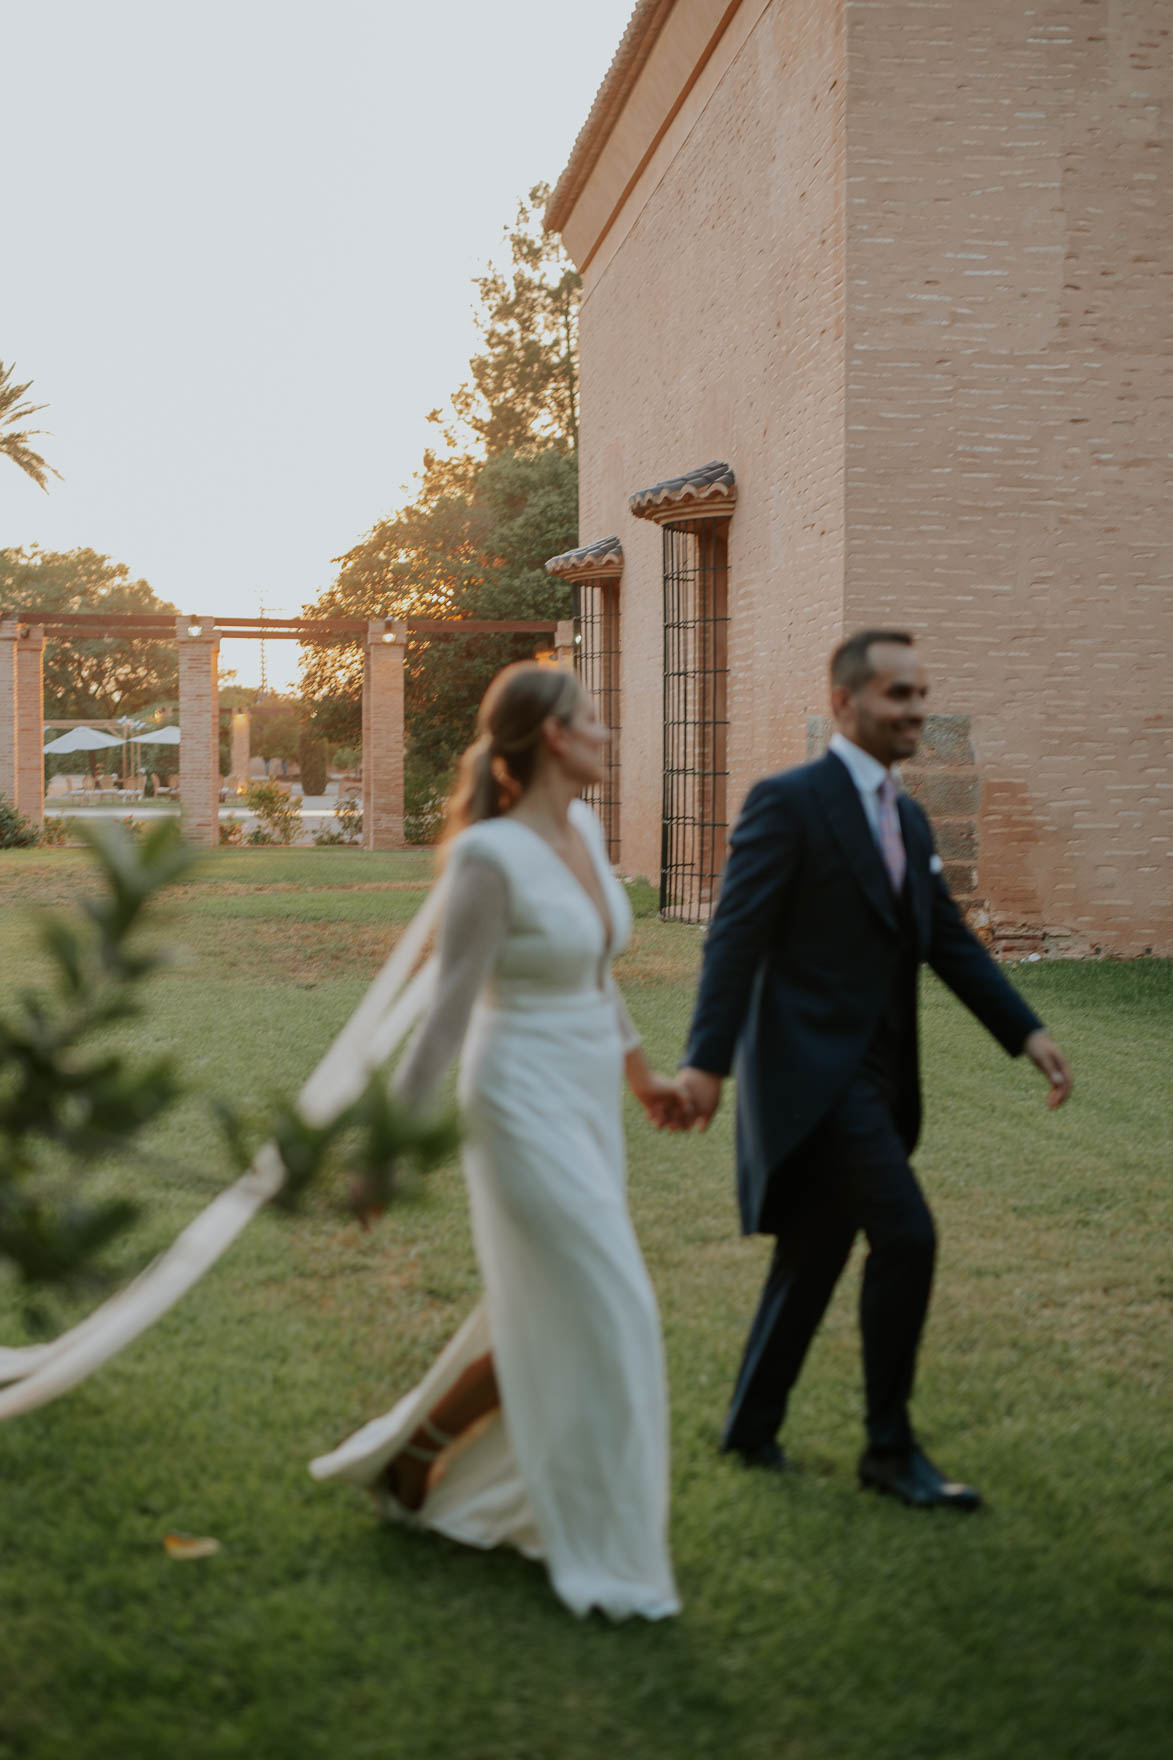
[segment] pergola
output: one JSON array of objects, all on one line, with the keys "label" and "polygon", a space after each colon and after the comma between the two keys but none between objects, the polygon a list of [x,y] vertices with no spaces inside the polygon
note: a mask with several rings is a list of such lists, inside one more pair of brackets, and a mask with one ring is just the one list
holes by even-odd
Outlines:
[{"label": "pergola", "polygon": [[409,640],[440,635],[523,634],[546,640],[555,664],[574,668],[573,622],[448,619],[238,618],[194,615],[74,613],[24,610],[0,619],[0,791],[26,816],[40,824],[44,813],[43,714],[43,656],[46,639],[64,635],[176,641],[179,655],[179,715],[184,737],[179,747],[180,807],[184,834],[193,844],[214,847],[219,837],[219,714],[218,655],[221,638],[289,639],[303,643],[331,641],[343,636],[362,641],[365,651],[362,709],[362,799],[365,848],[388,850],[403,844],[404,780],[404,659]]}]

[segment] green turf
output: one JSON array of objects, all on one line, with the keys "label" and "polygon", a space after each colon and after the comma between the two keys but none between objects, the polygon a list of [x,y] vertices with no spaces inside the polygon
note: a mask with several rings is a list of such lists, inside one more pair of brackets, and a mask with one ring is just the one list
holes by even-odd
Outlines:
[{"label": "green turf", "polygon": [[[736,1238],[727,1107],[707,1137],[658,1137],[631,1115],[632,1204],[666,1319],[673,1403],[673,1548],[686,1610],[678,1622],[616,1629],[563,1614],[535,1565],[374,1526],[359,1496],[309,1481],[304,1462],[407,1387],[474,1302],[479,1287],[456,1168],[414,1184],[380,1228],[364,1236],[325,1192],[295,1221],[265,1214],[182,1305],[107,1369],[59,1404],[0,1427],[0,1760],[328,1760],[694,1760],[1148,1760],[1169,1740],[1173,1576],[1168,1536],[1173,1490],[1167,1407],[1170,1197],[1167,1113],[1170,966],[1148,963],[1020,966],[1012,972],[1075,1061],[1078,1093],[1065,1113],[1048,1115],[1035,1073],[1009,1061],[933,982],[924,997],[929,1128],[917,1160],[940,1223],[943,1255],[916,1405],[930,1451],[983,1486],[991,1507],[973,1520],[914,1514],[854,1490],[860,1400],[853,1264],[812,1354],[787,1439],[803,1472],[783,1482],[740,1472],[715,1455],[718,1426],[768,1245]],[[330,1041],[420,895],[429,858],[342,851],[226,851],[175,894],[166,929],[189,952],[162,980],[134,1040],[172,1043],[201,1086],[243,1100],[298,1083]],[[149,1205],[124,1264],[163,1244],[228,1174],[214,1133],[194,1100],[155,1133],[152,1157],[100,1175]],[[678,1057],[700,945],[697,931],[642,917],[620,976],[653,1055],[669,1066]],[[0,971],[6,992],[37,971],[24,905],[68,899],[89,882],[81,852],[26,852],[0,857]],[[173,1528],[221,1539],[219,1557],[184,1564],[167,1558],[161,1540]],[[14,1299],[0,1288],[4,1341],[21,1337]]]}]

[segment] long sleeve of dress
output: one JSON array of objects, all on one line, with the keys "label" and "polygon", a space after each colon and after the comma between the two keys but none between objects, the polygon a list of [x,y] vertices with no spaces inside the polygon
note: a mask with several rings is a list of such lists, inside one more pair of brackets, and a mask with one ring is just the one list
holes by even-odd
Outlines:
[{"label": "long sleeve of dress", "polygon": [[509,893],[505,876],[491,860],[470,852],[460,858],[448,877],[448,895],[439,929],[437,950],[438,976],[433,998],[395,1074],[392,1087],[396,1097],[418,1108],[428,1103],[460,1050],[474,1003],[495,962],[506,931]]}]

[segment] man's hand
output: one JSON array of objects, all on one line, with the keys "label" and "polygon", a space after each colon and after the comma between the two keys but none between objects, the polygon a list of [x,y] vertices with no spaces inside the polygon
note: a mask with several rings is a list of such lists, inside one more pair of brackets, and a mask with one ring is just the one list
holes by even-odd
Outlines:
[{"label": "man's hand", "polygon": [[696,1129],[704,1131],[720,1104],[723,1078],[697,1068],[685,1067],[678,1071],[677,1079],[688,1095],[694,1111]]},{"label": "man's hand", "polygon": [[688,1131],[694,1122],[694,1111],[689,1095],[680,1081],[649,1071],[640,1088],[635,1090],[649,1120],[656,1128],[674,1131]]},{"label": "man's hand", "polygon": [[1072,1092],[1073,1080],[1070,1068],[1062,1053],[1043,1029],[1037,1029],[1024,1041],[1023,1052],[1048,1080],[1050,1087],[1046,1104],[1053,1109],[1062,1104]]}]

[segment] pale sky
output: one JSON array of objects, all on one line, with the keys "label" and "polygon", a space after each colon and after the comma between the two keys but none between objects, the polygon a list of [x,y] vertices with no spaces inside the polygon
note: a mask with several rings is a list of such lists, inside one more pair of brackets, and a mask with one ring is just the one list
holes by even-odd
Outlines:
[{"label": "pale sky", "polygon": [[[505,261],[500,236],[532,183],[557,179],[629,18],[634,0],[414,0],[0,0],[0,60],[4,67],[3,275],[0,279],[0,357],[43,404],[41,452],[62,475],[45,494],[5,459],[0,461],[0,546],[90,547],[121,562],[185,612],[294,614],[335,577],[331,560],[405,499],[431,433],[424,418],[462,382],[476,345],[471,280],[492,260]],[[269,684],[289,686],[296,676],[296,644],[268,644]],[[246,685],[258,682],[257,645],[224,645],[221,659]]]}]

